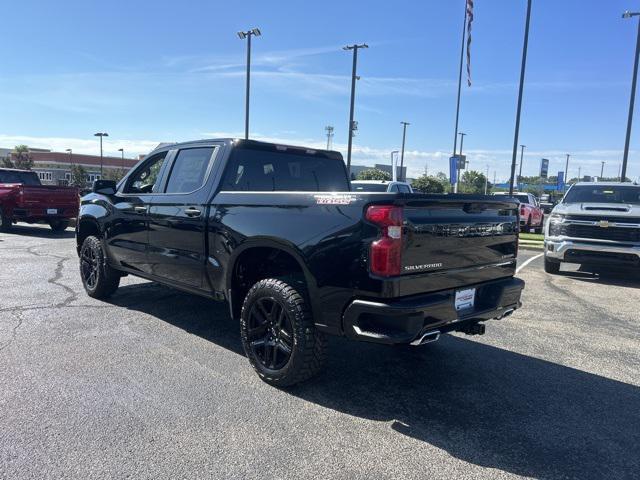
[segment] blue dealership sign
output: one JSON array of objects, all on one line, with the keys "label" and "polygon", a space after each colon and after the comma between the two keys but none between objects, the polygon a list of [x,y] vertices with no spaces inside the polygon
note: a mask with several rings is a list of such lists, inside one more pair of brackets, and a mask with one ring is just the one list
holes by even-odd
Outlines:
[{"label": "blue dealership sign", "polygon": [[565,182],[564,173],[563,171],[559,171],[557,174],[557,189],[559,190],[563,190],[565,186]]},{"label": "blue dealership sign", "polygon": [[458,158],[457,156],[453,156],[449,158],[450,162],[450,181],[451,185],[455,185],[457,180],[457,174]]}]

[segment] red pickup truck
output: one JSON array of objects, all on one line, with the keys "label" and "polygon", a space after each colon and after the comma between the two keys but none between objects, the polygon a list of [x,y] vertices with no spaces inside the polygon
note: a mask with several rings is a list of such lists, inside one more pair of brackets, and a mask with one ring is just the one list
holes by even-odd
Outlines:
[{"label": "red pickup truck", "polygon": [[42,185],[36,173],[32,171],[0,168],[0,230],[7,231],[18,221],[30,223],[48,223],[53,231],[63,231],[68,227],[70,218],[77,218],[79,206],[78,187]]}]

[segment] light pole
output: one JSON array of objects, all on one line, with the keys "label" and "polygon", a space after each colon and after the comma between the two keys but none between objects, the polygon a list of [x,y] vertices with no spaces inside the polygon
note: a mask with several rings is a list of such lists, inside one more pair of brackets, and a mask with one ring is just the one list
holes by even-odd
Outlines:
[{"label": "light pole", "polygon": [[462,131],[458,134],[461,138],[460,139],[460,148],[459,157],[456,161],[456,182],[454,186],[454,193],[457,193],[458,191],[460,179],[460,163],[462,155],[463,147],[464,136],[468,135]]},{"label": "light pole", "polygon": [[[631,90],[628,118],[622,167],[621,172],[621,178],[626,178],[627,166],[631,132],[635,99],[637,76],[640,51],[640,22],[638,22],[638,29],[636,45],[634,65]],[[621,18],[629,18],[640,15],[640,12],[633,12],[625,11]]]},{"label": "light pole", "polygon": [[395,150],[391,152],[391,159],[392,177],[392,181],[397,181],[397,167],[394,160],[394,156],[396,156],[399,152]]},{"label": "light pole", "polygon": [[236,33],[240,39],[247,39],[247,49],[246,72],[246,82],[245,105],[245,139],[249,139],[249,114],[250,92],[250,73],[251,51],[251,42],[252,36],[260,36],[261,32],[258,28],[254,28],[247,31],[240,31]]},{"label": "light pole", "polygon": [[566,191],[566,187],[568,179],[568,169],[570,154],[566,154],[566,159],[564,176],[565,176],[564,180],[563,191],[564,193]]},{"label": "light pole", "polygon": [[403,124],[403,130],[402,145],[401,149],[400,168],[401,181],[404,181],[403,167],[404,159],[405,146],[406,134],[406,129],[409,124],[411,123],[403,121],[399,123]]},{"label": "light pole", "polygon": [[488,187],[488,181],[489,169],[489,165],[486,165],[486,169],[485,182],[484,194],[487,195]]},{"label": "light pole", "polygon": [[352,143],[354,127],[354,118],[355,89],[357,73],[357,60],[358,50],[362,48],[368,48],[368,44],[364,43],[362,44],[354,44],[343,47],[343,50],[353,50],[352,73],[351,85],[350,106],[350,113],[348,131],[347,169],[349,180],[351,177],[351,173],[350,169],[351,165]]},{"label": "light pole", "polygon": [[516,119],[514,137],[510,178],[509,183],[509,195],[513,194],[514,179],[517,150],[519,133],[521,110],[525,73],[529,31],[532,0],[527,0],[527,8],[524,39],[521,66],[519,89],[517,105]]},{"label": "light pole", "polygon": [[70,148],[65,150],[69,155],[69,160],[70,178],[69,185],[71,185],[73,180],[73,169],[72,152],[72,148],[71,150]]},{"label": "light pole", "polygon": [[[456,113],[455,120],[454,139],[453,156],[456,156],[457,143],[459,120],[460,103],[461,91],[461,85],[463,66],[463,61],[465,45],[465,38],[467,19],[467,1],[465,1],[465,9],[463,24],[462,38],[460,55],[459,66],[459,73],[457,93]],[[454,190],[457,184],[457,182],[454,186]]]},{"label": "light pole", "polygon": [[520,163],[519,167],[518,182],[518,190],[522,190],[522,184],[521,186],[522,180],[522,174],[523,158],[523,154],[524,150],[526,147],[526,145],[520,145],[521,149]]},{"label": "light pole", "polygon": [[327,150],[331,150],[332,146],[332,141],[334,134],[334,127],[332,126],[326,126],[325,129],[327,137]]},{"label": "light pole", "polygon": [[109,136],[108,133],[104,132],[99,132],[94,134],[94,136],[96,136],[100,138],[100,177],[102,180],[103,172],[103,137],[105,137]]},{"label": "light pole", "polygon": [[576,184],[577,183],[581,181],[581,167],[579,167],[578,170],[578,175]]},{"label": "light pole", "polygon": [[604,178],[603,177],[603,172],[605,163],[603,160],[601,163],[601,168],[600,179]]},{"label": "light pole", "polygon": [[117,150],[120,152],[121,152],[121,171],[123,174],[124,170],[124,150],[125,149],[121,148]]}]

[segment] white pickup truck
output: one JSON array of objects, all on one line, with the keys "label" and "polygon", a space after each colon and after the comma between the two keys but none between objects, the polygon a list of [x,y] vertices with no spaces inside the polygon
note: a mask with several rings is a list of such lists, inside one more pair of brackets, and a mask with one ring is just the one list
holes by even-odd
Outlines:
[{"label": "white pickup truck", "polygon": [[594,182],[596,183],[577,183],[570,188],[562,200],[553,210],[545,229],[544,252],[544,260],[545,272],[558,274],[561,263],[596,264],[611,266],[634,266],[640,269],[640,185],[631,183]]}]

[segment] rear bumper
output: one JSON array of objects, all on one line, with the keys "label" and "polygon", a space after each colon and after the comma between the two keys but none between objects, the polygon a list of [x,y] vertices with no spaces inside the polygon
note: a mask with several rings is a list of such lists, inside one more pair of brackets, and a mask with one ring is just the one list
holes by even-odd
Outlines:
[{"label": "rear bumper", "polygon": [[468,286],[463,288],[476,287],[475,307],[471,310],[461,313],[455,311],[454,301],[456,288],[428,294],[424,294],[383,302],[355,298],[346,308],[343,318],[343,329],[346,336],[352,339],[387,344],[396,344],[409,343],[427,332],[434,330],[444,333],[451,331],[464,331],[467,327],[480,321],[506,316],[521,306],[520,300],[521,292],[524,287],[524,281],[513,277]]},{"label": "rear bumper", "polygon": [[640,264],[640,245],[627,245],[614,242],[593,242],[576,240],[560,239],[556,240],[550,239],[545,239],[545,256],[548,258],[570,263],[600,263],[609,265],[613,264],[626,265],[636,265]]},{"label": "rear bumper", "polygon": [[57,211],[54,213],[48,213],[48,208],[29,208],[17,207],[13,209],[12,216],[17,220],[43,221],[57,219],[64,219],[77,218],[78,212],[78,208],[75,206],[53,206],[55,207],[48,207]]}]

